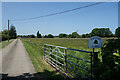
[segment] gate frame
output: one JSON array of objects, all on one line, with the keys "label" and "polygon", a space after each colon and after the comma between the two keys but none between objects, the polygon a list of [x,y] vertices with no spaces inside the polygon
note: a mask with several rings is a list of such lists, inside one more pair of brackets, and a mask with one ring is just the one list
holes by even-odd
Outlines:
[{"label": "gate frame", "polygon": [[[54,46],[54,45],[50,45],[50,44],[44,44],[44,60],[49,63],[52,67],[56,68],[58,70],[61,72],[64,73],[66,77],[67,76],[68,78],[72,78],[66,74],[65,73],[68,73],[67,70],[70,67],[67,66],[67,63],[68,61],[67,61],[67,56],[71,56],[71,57],[77,58],[77,57],[74,57],[74,56],[67,54],[67,50],[79,51],[80,52],[90,53],[90,61],[86,61],[86,60],[80,58],[78,58],[79,60],[85,61],[85,62],[88,62],[92,65],[90,65],[90,79],[83,75],[82,76],[88,79],[88,80],[93,80],[94,77],[94,74],[93,74],[93,68],[94,68],[94,60],[97,60],[98,59],[98,55],[97,55],[99,52],[94,52],[94,49],[93,49],[93,52],[90,52],[90,51],[85,51],[85,50],[72,49],[73,48],[61,47],[61,46]],[[46,57],[45,57],[46,55],[45,54],[46,53],[46,50],[47,49],[46,46],[50,47],[50,53],[49,53],[51,57],[52,53],[53,50],[52,50],[52,47],[54,47],[58,49],[60,48],[64,49],[64,58],[65,58],[65,65],[64,64],[61,65],[65,66],[65,68],[64,71],[66,72],[64,73],[63,71],[60,70],[60,69],[56,68],[56,66],[54,66],[51,59],[51,62],[50,62],[46,60]],[[52,58],[51,58],[52,59]],[[59,62],[59,61],[58,61]],[[56,64],[55,65],[56,65]],[[69,73],[70,74],[70,73]]]}]

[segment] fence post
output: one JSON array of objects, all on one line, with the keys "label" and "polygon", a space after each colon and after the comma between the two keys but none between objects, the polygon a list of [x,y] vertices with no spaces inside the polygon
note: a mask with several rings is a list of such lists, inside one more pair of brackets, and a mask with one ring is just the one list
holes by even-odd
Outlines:
[{"label": "fence post", "polygon": [[[93,49],[93,70],[95,70],[96,66],[97,66],[98,58],[98,53],[96,52],[94,52],[94,47]],[[95,76],[97,75],[93,73],[93,78],[97,77]],[[95,72],[96,71],[94,71],[94,72]]]},{"label": "fence post", "polygon": [[65,57],[65,68],[67,72],[67,53],[66,49],[64,49]]},{"label": "fence post", "polygon": [[92,52],[90,53],[91,57],[91,72],[90,70],[91,74],[91,80],[92,80],[92,67],[93,69],[92,65],[93,66],[92,62],[93,64],[92,56],[93,58]]},{"label": "fence post", "polygon": [[44,43],[44,59],[45,61],[45,56],[46,46]]}]

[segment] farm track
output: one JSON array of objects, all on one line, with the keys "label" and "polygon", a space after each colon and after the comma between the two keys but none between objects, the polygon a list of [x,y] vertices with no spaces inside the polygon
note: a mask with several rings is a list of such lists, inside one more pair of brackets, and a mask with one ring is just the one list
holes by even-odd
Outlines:
[{"label": "farm track", "polygon": [[0,67],[2,67],[2,72],[0,72],[3,76],[3,79],[9,77],[28,77],[26,78],[33,76],[30,74],[34,74],[35,72],[35,70],[31,61],[28,54],[25,49],[23,44],[20,39],[17,39],[15,40],[10,44],[4,48],[0,51],[0,55],[3,57],[0,57],[0,60],[1,58],[2,62],[0,62]]}]

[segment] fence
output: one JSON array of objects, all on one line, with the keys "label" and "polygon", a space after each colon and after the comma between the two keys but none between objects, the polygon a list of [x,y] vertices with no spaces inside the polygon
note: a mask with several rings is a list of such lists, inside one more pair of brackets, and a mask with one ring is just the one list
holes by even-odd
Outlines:
[{"label": "fence", "polygon": [[[93,59],[92,61],[93,56],[92,54],[93,52],[81,50],[68,48],[64,47],[51,45],[47,44],[44,44],[44,58],[46,62],[47,62],[52,66],[58,70],[62,73],[69,78],[86,79],[84,80],[88,79],[86,80],[92,80],[93,74],[92,75],[93,71],[92,73],[92,67]],[[83,59],[81,58],[86,58],[84,59]],[[88,60],[84,60],[86,59],[87,59]],[[95,51],[94,53],[96,53]]]}]

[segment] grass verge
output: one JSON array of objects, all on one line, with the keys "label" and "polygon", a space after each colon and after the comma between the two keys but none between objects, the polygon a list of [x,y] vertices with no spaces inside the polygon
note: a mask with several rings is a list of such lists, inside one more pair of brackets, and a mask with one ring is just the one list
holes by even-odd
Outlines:
[{"label": "grass verge", "polygon": [[[44,61],[43,52],[42,48],[43,50],[43,48],[37,44],[33,43],[31,43],[27,42],[22,39],[21,39],[25,47],[27,52],[28,52],[29,55],[33,65],[34,65],[34,67],[37,73],[41,73],[37,76],[40,77],[41,77],[45,78],[43,77],[48,78],[53,80],[57,79],[61,79],[60,80],[64,78],[63,76],[56,71],[48,64]],[[43,73],[45,74],[42,74]]]},{"label": "grass verge", "polygon": [[1,49],[5,47],[11,43],[14,39],[11,39],[11,41],[10,39],[8,43],[8,40],[0,42],[0,49]]}]

